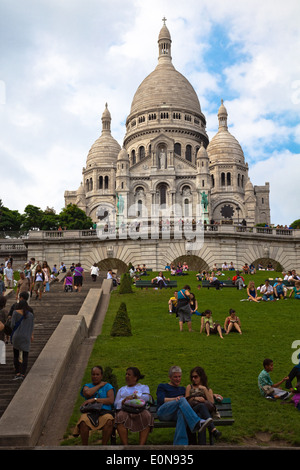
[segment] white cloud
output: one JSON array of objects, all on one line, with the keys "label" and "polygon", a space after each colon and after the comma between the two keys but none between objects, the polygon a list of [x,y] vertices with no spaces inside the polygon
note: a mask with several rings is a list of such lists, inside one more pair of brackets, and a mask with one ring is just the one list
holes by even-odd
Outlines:
[{"label": "white cloud", "polygon": [[[229,112],[230,131],[240,141],[250,165],[250,173],[253,184],[264,184],[261,178],[268,164],[272,167],[271,192],[271,219],[281,215],[287,224],[300,216],[298,209],[293,203],[286,209],[284,202],[277,200],[277,187],[283,187],[278,168],[282,169],[286,182],[290,171],[292,182],[299,162],[300,126],[298,122],[300,107],[300,63],[297,59],[300,48],[300,32],[299,27],[300,5],[299,0],[250,0],[246,2],[231,0],[185,0],[154,0],[150,1],[132,0],[74,0],[37,2],[30,0],[0,0],[0,123],[1,133],[0,158],[6,163],[1,175],[12,190],[0,196],[8,207],[22,211],[27,204],[33,203],[42,207],[53,206],[59,211],[64,206],[64,190],[78,189],[89,148],[101,133],[101,116],[107,101],[112,117],[112,134],[121,145],[125,134],[125,123],[136,88],[157,64],[157,39],[164,15],[171,34],[173,64],[193,85],[199,97],[202,111],[206,117],[209,136],[213,136],[218,126],[217,113],[222,97]],[[35,185],[38,197],[27,189],[20,174]],[[295,185],[295,200],[300,198],[300,185]],[[44,178],[45,174],[51,191],[45,191]],[[15,193],[21,186],[23,193],[22,197]]]}]

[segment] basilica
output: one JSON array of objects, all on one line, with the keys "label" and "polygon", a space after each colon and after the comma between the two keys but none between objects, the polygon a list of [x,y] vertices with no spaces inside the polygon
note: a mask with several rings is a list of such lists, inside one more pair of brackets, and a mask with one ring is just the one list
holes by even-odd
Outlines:
[{"label": "basilica", "polygon": [[246,224],[250,226],[270,223],[269,182],[262,186],[254,186],[248,177],[248,167],[242,148],[238,141],[228,130],[229,117],[222,99],[216,119],[219,126],[216,134],[210,141],[206,132],[206,119],[194,88],[184,76],[176,70],[172,62],[171,36],[164,19],[158,38],[158,62],[156,67],[141,83],[132,99],[130,112],[126,120],[126,132],[121,146],[111,134],[111,115],[106,103],[102,116],[102,131],[100,136],[93,144],[88,153],[85,166],[82,171],[82,182],[76,191],[65,191],[65,204],[75,204],[85,212],[96,223],[106,215],[117,218],[117,224],[132,219],[146,220],[152,213],[154,207],[169,209],[168,217],[196,219],[200,207],[206,223],[229,224]]}]

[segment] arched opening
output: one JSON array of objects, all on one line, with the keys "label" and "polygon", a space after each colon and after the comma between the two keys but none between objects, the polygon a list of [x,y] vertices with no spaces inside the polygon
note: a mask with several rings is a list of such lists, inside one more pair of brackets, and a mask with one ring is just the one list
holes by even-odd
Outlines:
[{"label": "arched opening", "polygon": [[266,268],[270,265],[272,266],[273,270],[279,272],[283,272],[284,270],[283,266],[277,261],[275,259],[269,258],[260,258],[252,262],[256,269],[260,268],[259,267],[259,265],[261,265],[263,270],[266,270],[266,272],[271,272]]},{"label": "arched opening", "polygon": [[99,267],[100,271],[102,271],[105,273],[110,269],[117,271],[118,276],[128,271],[128,265],[124,262],[119,259],[115,258],[107,258],[98,262],[97,265]]},{"label": "arched opening", "polygon": [[186,262],[189,268],[189,270],[200,272],[204,270],[207,271],[209,270],[209,265],[201,258],[195,255],[184,255],[175,259],[173,262],[176,267],[179,262],[182,264]]}]

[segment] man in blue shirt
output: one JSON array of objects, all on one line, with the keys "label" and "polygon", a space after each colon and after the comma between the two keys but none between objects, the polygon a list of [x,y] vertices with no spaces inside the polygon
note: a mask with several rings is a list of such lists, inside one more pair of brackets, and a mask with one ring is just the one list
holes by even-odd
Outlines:
[{"label": "man in blue shirt", "polygon": [[212,418],[202,419],[197,415],[189,404],[185,397],[185,387],[180,386],[182,374],[181,368],[178,366],[172,366],[169,371],[169,376],[170,382],[159,384],[157,390],[157,412],[158,418],[162,421],[176,421],[176,426],[173,444],[176,445],[188,445],[189,441],[188,442],[187,425],[192,432],[201,432],[205,430],[208,425],[212,422]]}]

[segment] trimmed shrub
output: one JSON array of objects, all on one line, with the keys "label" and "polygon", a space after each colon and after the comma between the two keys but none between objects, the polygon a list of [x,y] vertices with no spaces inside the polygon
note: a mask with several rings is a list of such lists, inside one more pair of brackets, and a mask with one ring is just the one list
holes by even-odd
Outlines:
[{"label": "trimmed shrub", "polygon": [[120,286],[119,289],[119,293],[122,294],[132,293],[132,281],[130,276],[128,273],[124,273],[121,278]]},{"label": "trimmed shrub", "polygon": [[126,303],[122,302],[118,310],[112,326],[111,332],[111,336],[132,336],[131,328],[131,324],[127,311]]}]

